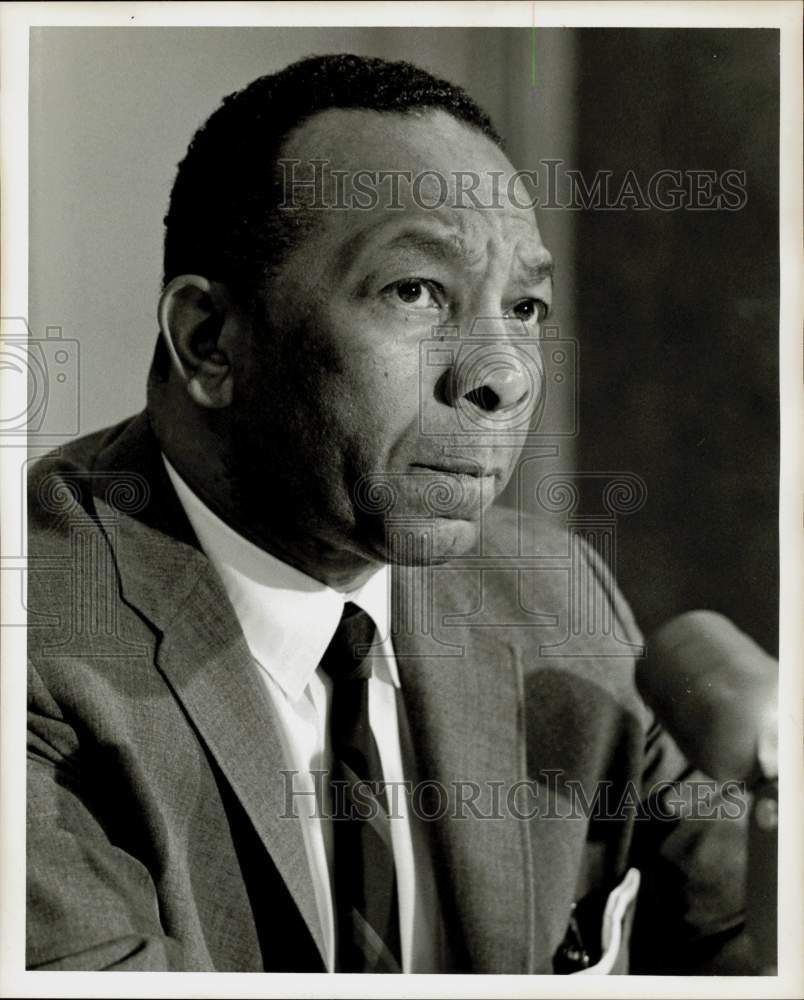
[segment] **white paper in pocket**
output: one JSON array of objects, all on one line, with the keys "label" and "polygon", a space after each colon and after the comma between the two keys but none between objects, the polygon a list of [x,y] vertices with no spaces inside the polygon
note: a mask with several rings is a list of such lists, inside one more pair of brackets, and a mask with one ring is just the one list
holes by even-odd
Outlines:
[{"label": "white paper in pocket", "polygon": [[603,953],[600,960],[594,965],[572,974],[577,975],[589,974],[600,975],[608,975],[613,968],[623,943],[625,921],[631,906],[633,905],[639,889],[641,877],[638,869],[630,868],[620,884],[609,894],[604,911],[601,935],[601,942]]}]

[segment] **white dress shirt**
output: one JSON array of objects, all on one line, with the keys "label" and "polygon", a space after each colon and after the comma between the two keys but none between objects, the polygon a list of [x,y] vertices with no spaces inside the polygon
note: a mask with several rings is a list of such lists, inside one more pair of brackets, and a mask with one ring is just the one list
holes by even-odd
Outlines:
[{"label": "white dress shirt", "polygon": [[403,710],[395,695],[400,683],[390,635],[390,567],[382,566],[354,592],[338,592],[259,548],[227,525],[204,504],[163,456],[168,475],[201,545],[222,580],[279,721],[285,757],[293,794],[292,799],[300,822],[325,943],[327,969],[335,970],[335,932],[331,880],[332,856],[332,824],[315,809],[313,771],[329,771],[331,760],[328,735],[331,680],[317,667],[339,623],[345,601],[352,601],[370,615],[377,627],[381,643],[372,660],[372,674],[369,680],[369,722],[376,741],[385,782],[398,782],[398,793],[389,796],[392,845],[397,877],[403,972],[442,972],[442,929],[434,886],[432,866],[421,829],[410,819],[408,798],[404,793],[399,713]]}]

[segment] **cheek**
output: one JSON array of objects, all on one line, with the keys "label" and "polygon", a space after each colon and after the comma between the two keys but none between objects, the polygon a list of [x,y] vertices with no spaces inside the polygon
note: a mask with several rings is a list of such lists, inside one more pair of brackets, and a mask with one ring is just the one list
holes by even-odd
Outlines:
[{"label": "cheek", "polygon": [[249,378],[253,404],[267,406],[269,418],[290,431],[304,431],[306,447],[315,449],[317,439],[321,447],[350,451],[349,441],[357,443],[360,453],[376,454],[386,448],[415,421],[419,403],[419,341],[407,324],[394,324],[387,314],[353,302],[323,304],[318,302],[300,321],[266,334],[265,349],[259,347],[252,366],[261,375]]},{"label": "cheek", "polygon": [[400,366],[385,358],[368,355],[353,358],[335,377],[327,380],[325,388],[326,402],[322,393],[322,419],[330,418],[338,424],[344,434],[361,443],[361,451],[370,454],[384,453],[402,437],[406,437],[412,426],[418,426],[418,388],[415,378],[400,373]]},{"label": "cheek", "polygon": [[372,433],[381,428],[406,426],[417,409],[419,397],[418,342],[407,338],[391,338],[388,331],[374,324],[368,324],[360,328],[338,329],[333,337],[322,337],[312,342],[308,365],[310,382],[320,396],[324,413],[328,407],[345,414],[358,433]]}]

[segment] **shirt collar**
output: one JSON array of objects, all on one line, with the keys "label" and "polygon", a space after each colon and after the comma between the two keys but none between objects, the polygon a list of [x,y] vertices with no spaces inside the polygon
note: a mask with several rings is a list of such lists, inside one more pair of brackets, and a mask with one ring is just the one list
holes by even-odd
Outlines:
[{"label": "shirt collar", "polygon": [[[163,461],[172,484],[201,545],[220,577],[242,628],[251,652],[288,698],[294,701],[300,697],[314,674],[339,623],[345,601],[352,601],[371,616],[381,637],[389,637],[391,574],[387,565],[380,566],[359,589],[349,592],[337,591],[262,549],[241,535],[217,516],[186,483],[163,454]],[[396,663],[392,656],[375,657],[374,671],[399,687]]]}]

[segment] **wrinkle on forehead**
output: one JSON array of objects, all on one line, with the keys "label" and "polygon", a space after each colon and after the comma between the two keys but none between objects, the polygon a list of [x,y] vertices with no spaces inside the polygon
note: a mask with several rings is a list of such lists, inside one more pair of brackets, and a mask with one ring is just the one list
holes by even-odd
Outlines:
[{"label": "wrinkle on forehead", "polygon": [[535,277],[542,277],[553,274],[553,259],[551,254],[541,242],[536,243],[532,238],[522,238],[514,245],[514,258],[526,272],[531,274]]},{"label": "wrinkle on forehead", "polygon": [[[445,229],[444,236],[453,247],[467,269],[473,271],[486,270],[489,259],[495,256],[495,246],[499,241],[495,234],[488,232],[488,224],[484,224],[477,215],[455,209]],[[493,228],[499,229],[499,225]]]},{"label": "wrinkle on forehead", "polygon": [[[450,242],[469,271],[484,272],[497,262],[506,265],[513,261],[518,262],[524,271],[536,275],[553,265],[551,255],[543,245],[534,222],[518,214],[482,209],[453,210],[444,231],[444,238]],[[528,231],[516,238],[514,227],[526,226]]]}]

